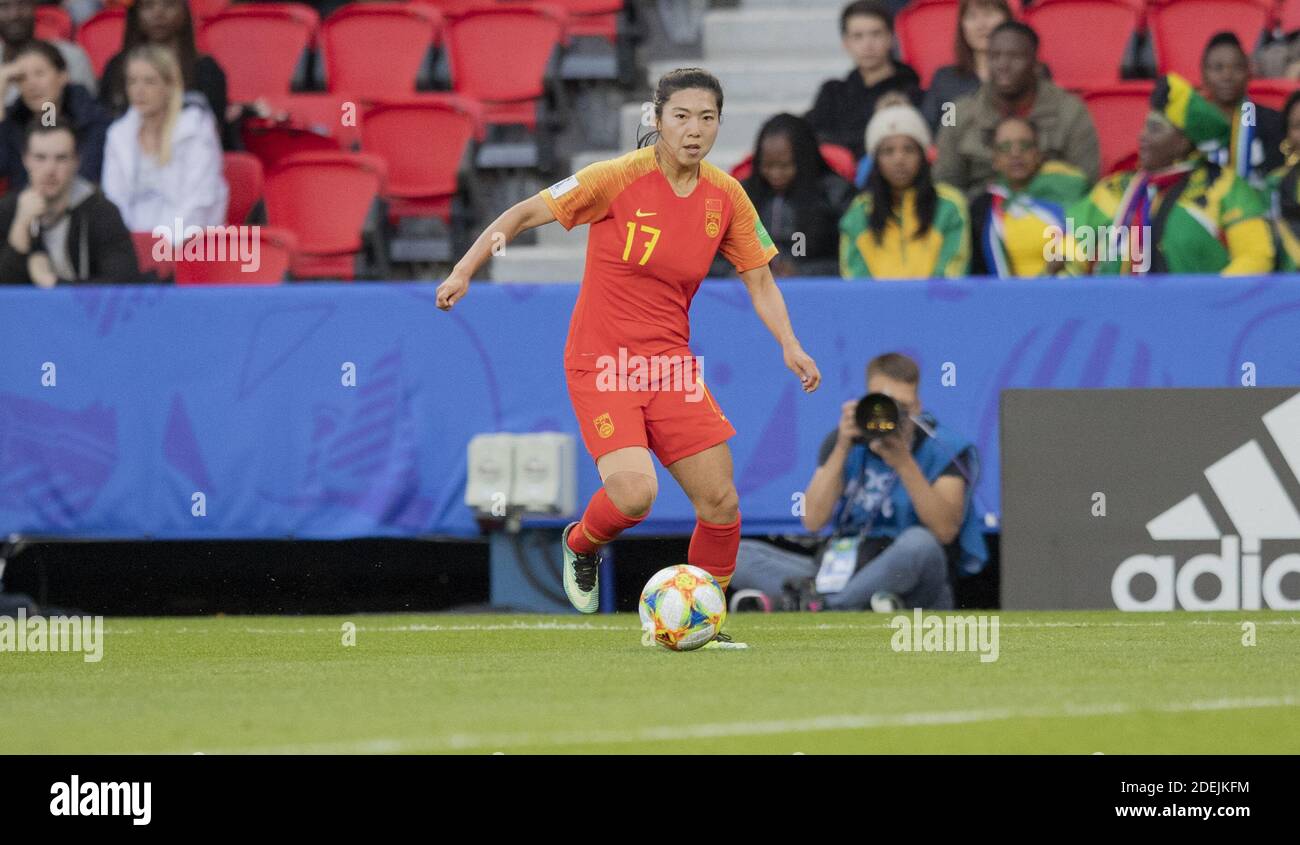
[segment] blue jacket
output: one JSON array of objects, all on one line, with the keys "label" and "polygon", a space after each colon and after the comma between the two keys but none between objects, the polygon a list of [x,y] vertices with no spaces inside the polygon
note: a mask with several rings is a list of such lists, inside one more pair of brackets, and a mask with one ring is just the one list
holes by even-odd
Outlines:
[{"label": "blue jacket", "polygon": [[[921,523],[910,498],[894,471],[864,444],[856,444],[850,450],[843,469],[844,493],[836,510],[834,523],[842,533],[858,533],[864,531],[870,537],[895,537],[904,530]],[[988,555],[981,522],[973,505],[974,488],[979,479],[979,461],[976,449],[969,441],[939,424],[933,417],[923,413],[922,419],[935,433],[929,437],[923,430],[913,448],[913,456],[927,480],[933,483],[958,456],[965,453],[966,459],[959,463],[970,477],[967,483],[964,515],[957,539],[961,550],[957,570],[964,575],[974,575],[984,568]]]}]

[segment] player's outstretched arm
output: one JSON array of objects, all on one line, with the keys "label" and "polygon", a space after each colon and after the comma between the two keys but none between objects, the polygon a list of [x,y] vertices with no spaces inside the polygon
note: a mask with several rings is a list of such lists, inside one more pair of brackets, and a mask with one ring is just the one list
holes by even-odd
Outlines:
[{"label": "player's outstretched arm", "polygon": [[740,273],[760,318],[781,345],[786,366],[800,377],[801,384],[805,392],[809,393],[817,389],[821,376],[815,362],[802,348],[794,334],[783,297],[775,281],[769,266],[765,265]]},{"label": "player's outstretched arm", "polygon": [[555,221],[555,215],[540,196],[535,195],[516,204],[504,212],[485,229],[437,289],[436,301],[438,308],[445,311],[450,309],[468,290],[470,280],[492,254],[493,249],[508,243],[522,232]]}]

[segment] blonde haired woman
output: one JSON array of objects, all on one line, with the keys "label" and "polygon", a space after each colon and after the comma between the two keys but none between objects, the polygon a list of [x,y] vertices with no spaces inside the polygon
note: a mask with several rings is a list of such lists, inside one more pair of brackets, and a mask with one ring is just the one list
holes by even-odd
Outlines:
[{"label": "blonde haired woman", "polygon": [[153,45],[136,47],[128,56],[126,72],[129,110],[108,129],[102,186],[106,196],[118,207],[129,230],[136,232],[152,231],[159,226],[171,230],[174,243],[180,244],[185,227],[223,225],[229,193],[223,175],[223,159],[214,116],[200,98],[186,98],[178,60],[169,48]]}]

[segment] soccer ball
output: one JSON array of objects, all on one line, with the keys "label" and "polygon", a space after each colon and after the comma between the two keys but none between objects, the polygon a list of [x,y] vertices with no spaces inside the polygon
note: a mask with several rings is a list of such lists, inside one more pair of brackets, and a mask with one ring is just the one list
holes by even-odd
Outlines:
[{"label": "soccer ball", "polygon": [[649,579],[641,595],[639,610],[642,628],[660,645],[673,651],[690,651],[701,647],[710,641],[722,627],[726,614],[725,598],[722,590],[710,574],[699,568],[688,565],[675,565],[661,570]]}]

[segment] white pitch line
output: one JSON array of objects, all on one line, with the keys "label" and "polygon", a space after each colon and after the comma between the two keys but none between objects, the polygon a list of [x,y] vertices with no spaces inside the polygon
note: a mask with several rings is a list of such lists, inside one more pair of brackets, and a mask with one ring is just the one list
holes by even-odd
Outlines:
[{"label": "white pitch line", "polygon": [[[622,625],[597,625],[589,623],[540,623],[478,624],[420,624],[393,626],[357,626],[356,631],[365,633],[539,631],[640,631],[635,622]],[[1243,621],[1265,626],[1300,625],[1300,618],[1282,620],[1208,620],[1194,619],[1172,621],[1156,620],[1145,622],[999,622],[1002,629],[1105,628],[1149,628],[1184,625],[1219,626],[1239,627]],[[764,624],[743,626],[746,631],[872,630],[890,630],[890,624],[884,621],[875,624],[831,623],[812,625],[782,625]],[[290,634],[339,634],[340,627],[319,628],[238,628],[234,633],[279,635]],[[173,634],[230,635],[231,630],[182,628],[167,632]],[[141,629],[116,629],[108,627],[104,633],[117,635],[144,633]],[[982,615],[972,612],[953,614],[957,616]],[[340,624],[348,620],[340,616]]]},{"label": "white pitch line", "polygon": [[1300,698],[1291,696],[1218,699],[1154,705],[1120,703],[1064,706],[1055,708],[1000,708],[888,714],[853,714],[748,722],[690,723],[611,730],[546,733],[521,732],[493,734],[454,733],[443,737],[385,738],[341,742],[203,751],[207,754],[356,754],[464,751],[518,747],[542,748],[608,744],[644,743],[690,739],[710,739],[851,730],[967,724],[1022,718],[1080,718],[1133,714],[1143,712],[1182,713],[1300,706]]}]

